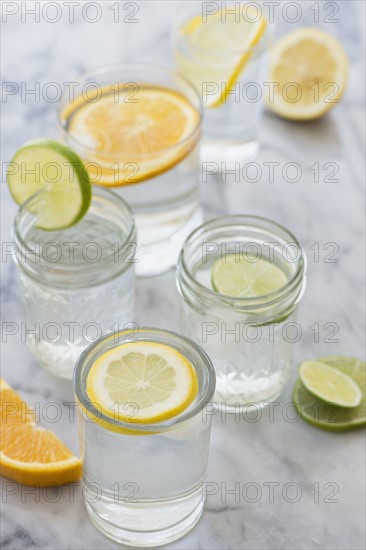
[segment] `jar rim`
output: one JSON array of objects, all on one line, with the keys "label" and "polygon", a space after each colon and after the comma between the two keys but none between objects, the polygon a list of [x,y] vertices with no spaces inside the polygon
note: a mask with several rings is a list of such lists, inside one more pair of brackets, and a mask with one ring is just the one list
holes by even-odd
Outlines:
[{"label": "jar rim", "polygon": [[[307,262],[305,253],[299,242],[293,234],[284,226],[267,218],[255,215],[237,214],[233,214],[215,218],[203,223],[189,234],[184,243],[178,261],[178,265],[196,292],[198,292],[210,300],[218,303],[236,307],[251,311],[280,303],[289,294],[300,284],[305,275]],[[259,222],[269,224],[275,229],[279,229],[292,239],[291,244],[294,243],[298,248],[301,254],[296,270],[287,283],[278,289],[269,293],[253,297],[238,297],[222,294],[205,286],[194,277],[187,263],[187,256],[188,248],[197,236],[213,229],[224,228],[237,225],[247,226],[249,222]],[[257,228],[262,228],[258,224]]]},{"label": "jar rim", "polygon": [[[208,383],[204,391],[192,408],[188,407],[185,411],[174,417],[164,421],[149,423],[132,423],[114,419],[113,417],[106,415],[96,408],[86,392],[86,384],[82,382],[82,372],[85,364],[94,355],[96,359],[104,351],[108,348],[108,343],[124,335],[131,335],[131,330],[124,330],[113,332],[103,336],[94,342],[84,350],[76,364],[73,375],[73,385],[75,394],[81,405],[85,408],[100,421],[118,429],[121,428],[127,431],[155,433],[165,431],[178,425],[195,416],[204,406],[212,400],[215,389],[216,381],[215,369],[210,358],[200,346],[190,339],[175,332],[169,330],[150,327],[142,327],[137,329],[137,335],[145,333],[147,342],[160,337],[163,339],[158,341],[175,349],[174,343],[170,340],[177,340],[187,347],[192,348],[201,360],[204,370],[207,374]],[[122,344],[136,340],[125,338]],[[98,347],[100,352],[98,355]]]},{"label": "jar rim", "polygon": [[[148,70],[167,75],[177,79],[183,83],[190,91],[196,100],[196,104],[192,105],[198,114],[198,120],[194,127],[186,137],[178,142],[165,148],[163,150],[150,153],[133,154],[133,159],[143,159],[156,157],[159,153],[173,151],[187,145],[195,136],[199,137],[199,133],[202,125],[203,115],[203,109],[200,97],[197,91],[188,79],[176,71],[154,64],[149,65],[144,63],[120,63],[100,66],[97,69],[85,71],[78,76],[79,82],[86,81],[90,78],[110,73],[113,71],[132,70]],[[95,149],[86,145],[81,141],[70,135],[70,132],[64,127],[62,116],[62,104],[66,90],[66,88],[59,99],[57,110],[57,122],[63,136],[78,149],[87,154],[91,153],[96,154]],[[110,154],[101,152],[97,152],[98,157],[115,160],[116,153]],[[191,104],[191,99],[187,98]],[[150,84],[147,80],[145,83]]]},{"label": "jar rim", "polygon": [[[29,207],[35,201],[43,194],[42,190],[34,194],[21,205],[15,217],[12,231],[15,242],[17,246],[17,252],[14,258],[17,264],[25,270],[28,275],[36,279],[38,283],[43,281],[34,276],[42,272],[42,268],[53,271],[55,263],[39,259],[39,261],[30,259],[32,254],[38,254],[29,245],[25,236],[22,235],[20,227],[23,220],[27,215],[31,214]],[[115,262],[114,261],[116,254],[122,254],[124,247],[135,238],[136,230],[133,211],[126,201],[116,193],[110,190],[100,186],[93,186],[91,205],[95,199],[107,199],[109,205],[113,205],[117,204],[120,208],[119,212],[124,214],[129,223],[126,232],[117,249],[113,249],[109,250],[103,249],[103,261],[92,263],[88,266],[88,274],[99,273],[106,270],[105,266]],[[61,264],[64,269],[74,265],[78,268],[72,275],[79,274],[81,278],[86,270],[81,268],[83,273],[79,272],[80,268],[80,264],[70,264],[65,263]],[[27,261],[19,261],[16,256],[28,254]],[[80,221],[84,220],[89,215],[89,209]],[[36,268],[39,265],[39,269],[32,273],[32,268]],[[52,231],[45,231],[52,238]],[[64,286],[46,282],[52,286]],[[28,263],[30,269],[25,268]],[[118,273],[122,272],[119,269]],[[112,278],[117,275],[116,273]]]}]

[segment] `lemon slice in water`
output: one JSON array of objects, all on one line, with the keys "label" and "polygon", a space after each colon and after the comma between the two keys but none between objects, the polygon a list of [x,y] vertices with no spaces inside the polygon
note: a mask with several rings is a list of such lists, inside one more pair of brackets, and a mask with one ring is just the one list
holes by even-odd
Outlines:
[{"label": "lemon slice in water", "polygon": [[88,168],[92,181],[100,185],[113,187],[137,183],[153,177],[170,169],[184,158],[196,144],[199,136],[194,137],[194,130],[199,126],[200,114],[185,96],[171,89],[145,84],[137,84],[133,99],[128,96],[132,93],[127,90],[120,90],[117,97],[110,87],[102,88],[100,97],[94,102],[86,102],[84,97],[79,97],[62,112],[63,123],[73,139],[81,143],[89,149]]},{"label": "lemon slice in water", "polygon": [[195,86],[199,92],[203,93],[203,87],[209,85],[202,98],[205,107],[217,107],[224,103],[228,95],[232,90],[253,54],[253,48],[259,43],[267,27],[267,20],[262,16],[258,16],[256,8],[252,6],[241,6],[237,3],[204,18],[200,14],[194,17],[184,24],[180,31],[182,38],[186,41],[185,48],[189,54],[179,51],[177,53],[177,63],[181,73],[185,75]]},{"label": "lemon slice in water", "polygon": [[130,342],[122,344],[100,356],[91,368],[87,377],[86,390],[92,402],[96,404],[104,414],[120,421],[143,424],[163,421],[178,415],[184,411],[196,398],[198,391],[198,382],[196,372],[191,363],[178,351],[164,344],[144,341],[145,342]]}]

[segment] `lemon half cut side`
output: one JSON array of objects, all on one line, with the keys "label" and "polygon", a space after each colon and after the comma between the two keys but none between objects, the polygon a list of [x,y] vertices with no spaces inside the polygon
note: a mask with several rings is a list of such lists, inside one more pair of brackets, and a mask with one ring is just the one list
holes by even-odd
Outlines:
[{"label": "lemon half cut side", "polygon": [[311,120],[321,117],[338,103],[346,90],[349,70],[349,64],[347,56],[340,42],[333,36],[316,28],[307,27],[299,29],[287,34],[276,42],[270,52],[269,80],[272,86],[266,88],[266,98],[268,107],[275,113],[284,118],[292,120]]}]

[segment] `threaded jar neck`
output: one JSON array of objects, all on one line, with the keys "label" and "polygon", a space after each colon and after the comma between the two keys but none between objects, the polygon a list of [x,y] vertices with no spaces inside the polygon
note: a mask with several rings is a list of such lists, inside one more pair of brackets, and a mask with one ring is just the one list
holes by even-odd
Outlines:
[{"label": "threaded jar neck", "polygon": [[69,228],[56,231],[45,231],[37,228],[37,208],[41,206],[41,193],[38,193],[26,201],[19,210],[13,228],[13,236],[15,243],[15,252],[14,259],[21,272],[32,278],[40,284],[62,288],[74,289],[99,285],[120,276],[137,261],[135,256],[137,251],[135,223],[133,214],[130,208],[122,198],[108,190],[94,186],[92,200],[89,210],[77,224]]},{"label": "threaded jar neck", "polygon": [[[240,317],[244,321],[262,324],[270,323],[286,318],[294,311],[304,292],[306,283],[306,256],[298,241],[286,228],[266,218],[243,215],[233,215],[214,219],[202,225],[192,232],[185,242],[178,261],[177,280],[178,289],[184,300],[194,309],[202,313],[220,316],[229,312]],[[287,283],[279,289],[264,295],[253,297],[233,297],[221,294],[200,281],[197,275],[201,266],[212,257],[218,258],[230,253],[247,254],[244,250],[254,252],[258,259],[262,258],[276,264],[286,273]]]}]

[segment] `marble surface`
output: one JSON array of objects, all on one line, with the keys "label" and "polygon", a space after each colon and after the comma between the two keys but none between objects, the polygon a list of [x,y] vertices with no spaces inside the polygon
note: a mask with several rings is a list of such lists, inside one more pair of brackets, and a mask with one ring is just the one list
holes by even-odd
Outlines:
[{"label": "marble surface", "polygon": [[[320,2],[321,26],[339,37],[347,51],[351,62],[350,83],[345,99],[324,120],[305,124],[285,122],[266,112],[261,129],[261,149],[257,162],[277,161],[280,165],[274,182],[270,182],[265,171],[258,183],[229,180],[224,184],[212,177],[202,187],[206,218],[225,213],[247,213],[267,216],[282,223],[296,234],[309,255],[308,286],[298,315],[303,335],[296,348],[296,364],[303,359],[333,354],[365,356],[364,311],[364,167],[364,96],[364,2],[330,2],[339,8],[337,23],[324,22],[325,4]],[[365,435],[363,431],[340,434],[322,432],[302,421],[292,422],[285,418],[295,376],[295,371],[270,419],[268,408],[257,423],[233,417],[214,418],[207,480],[219,489],[208,497],[203,518],[191,533],[167,547],[177,549],[360,549],[365,547]],[[73,79],[82,71],[104,64],[125,61],[141,61],[171,65],[169,28],[177,6],[175,2],[137,2],[137,23],[114,22],[110,2],[100,2],[102,17],[94,24],[83,19],[81,9],[85,3],[75,3],[75,23],[68,22],[68,8],[60,1],[61,17],[57,23],[50,23],[41,15],[40,23],[26,13],[21,21],[21,4],[31,6],[33,2],[3,2],[3,10],[19,9],[2,26],[3,80],[29,89],[39,81],[41,88],[48,82],[62,83]],[[87,519],[80,487],[65,487],[59,492],[34,492],[2,479],[1,542],[3,549],[106,549],[119,547],[99,533]],[[2,356],[2,375],[31,404],[44,408],[53,401],[60,406],[61,418],[53,423],[43,419],[42,424],[52,429],[78,454],[76,425],[69,422],[67,402],[72,400],[71,386],[48,375],[35,363],[19,335],[5,338],[3,333]],[[9,161],[14,151],[27,139],[40,136],[56,136],[55,104],[18,93],[3,101],[2,162]],[[136,290],[136,320],[139,324],[178,329],[179,300],[175,287],[174,272],[138,282]],[[21,322],[14,264],[9,259],[2,262],[2,322]],[[16,209],[2,177],[2,240],[10,242],[10,229]],[[301,2],[303,15],[298,23],[291,24],[278,15],[276,21],[280,35],[298,26],[313,24],[312,2]],[[315,182],[312,167],[316,163],[336,163],[336,182],[323,181],[331,169],[321,170],[320,182]],[[301,165],[302,174],[298,183],[289,183],[282,175],[282,169],[289,161]],[[327,342],[327,323],[337,323],[337,342]],[[337,263],[327,263],[327,243],[335,243]],[[320,327],[320,342],[315,342],[311,327],[316,321]],[[240,490],[239,498],[223,490],[234,488],[236,483]],[[314,243],[319,243],[319,262],[314,259]],[[56,17],[49,7],[48,20]],[[90,7],[89,19],[96,17]]]}]

